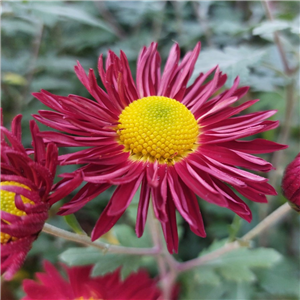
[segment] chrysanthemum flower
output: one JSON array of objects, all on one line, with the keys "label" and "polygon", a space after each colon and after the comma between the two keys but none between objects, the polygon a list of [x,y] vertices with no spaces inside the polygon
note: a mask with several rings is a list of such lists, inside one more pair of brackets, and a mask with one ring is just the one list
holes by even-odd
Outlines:
[{"label": "chrysanthemum flower", "polygon": [[[46,150],[42,138],[38,136],[39,131],[35,122],[31,121],[30,126],[33,142],[33,149],[25,149],[21,142],[21,120],[22,116],[18,115],[12,121],[11,132],[1,125],[1,236],[1,274],[5,273],[4,278],[11,279],[14,274],[20,267],[24,261],[33,241],[36,239],[44,224],[48,216],[48,211],[51,205],[61,199],[73,190],[74,186],[80,184],[81,180],[78,175],[71,181],[67,183],[63,180],[55,186],[53,186],[53,181],[57,165],[58,150],[54,143],[49,143]],[[29,158],[32,154],[34,158]],[[50,191],[54,191],[51,195]]]},{"label": "chrysanthemum flower", "polygon": [[60,275],[53,265],[45,260],[44,265],[45,273],[37,273],[36,276],[39,282],[27,279],[23,281],[23,287],[26,295],[22,300],[31,300],[35,299],[42,300],[89,300],[136,300],[140,299],[147,300],[155,300],[162,299],[160,290],[157,288],[155,280],[150,278],[146,271],[141,270],[128,276],[124,281],[121,280],[120,271],[119,269],[103,276],[91,277],[92,266],[65,267],[67,274],[67,280]]},{"label": "chrysanthemum flower", "polygon": [[291,163],[286,167],[282,182],[282,188],[284,196],[289,200],[289,203],[293,209],[294,209],[300,213],[300,152]]},{"label": "chrysanthemum flower", "polygon": [[[246,220],[251,221],[251,210],[229,186],[252,201],[267,202],[265,194],[276,194],[275,190],[267,183],[267,179],[243,169],[266,172],[272,169],[272,164],[250,154],[259,153],[267,153],[286,148],[286,146],[262,139],[244,140],[240,139],[278,127],[278,122],[266,120],[275,113],[275,110],[257,112],[249,114],[235,116],[258,101],[253,100],[232,106],[248,92],[248,87],[238,88],[239,81],[237,77],[232,87],[217,94],[224,84],[227,77],[216,67],[205,73],[201,73],[191,85],[187,86],[200,50],[200,43],[180,61],[180,51],[177,43],[172,47],[162,75],[161,62],[156,43],[152,43],[149,48],[144,47],[138,57],[136,82],[133,80],[125,54],[121,51],[120,58],[110,50],[104,67],[102,54],[98,63],[98,70],[106,92],[98,86],[93,69],[87,76],[80,63],[74,68],[79,79],[96,101],[75,95],[66,97],[55,95],[43,90],[33,95],[46,105],[56,111],[41,111],[34,117],[41,122],[66,133],[46,132],[42,133],[46,140],[55,142],[60,146],[88,147],[87,149],[59,157],[61,164],[86,164],[81,170],[87,183],[77,195],[67,204],[62,207],[61,214],[69,214],[75,212],[100,193],[112,185],[118,185],[109,203],[101,215],[92,233],[92,240],[97,239],[111,228],[126,210],[139,187],[141,187],[136,226],[136,232],[139,237],[143,234],[149,202],[151,196],[155,214],[161,223],[169,251],[178,250],[178,238],[175,213],[177,209],[195,234],[204,237],[205,231],[196,195],[207,201],[230,209]],[[74,177],[76,173],[64,175],[66,179]]]}]

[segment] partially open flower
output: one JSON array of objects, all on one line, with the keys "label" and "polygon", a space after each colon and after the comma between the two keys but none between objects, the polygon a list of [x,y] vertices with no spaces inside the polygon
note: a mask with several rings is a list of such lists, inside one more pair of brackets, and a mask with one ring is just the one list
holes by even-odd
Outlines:
[{"label": "partially open flower", "polygon": [[242,111],[255,104],[258,100],[235,103],[248,92],[248,87],[238,88],[239,78],[235,80],[231,88],[218,93],[225,83],[227,76],[221,72],[217,66],[206,73],[201,73],[190,86],[187,86],[200,51],[200,43],[181,60],[179,45],[175,44],[172,48],[163,72],[161,72],[161,61],[156,42],[151,44],[148,48],[144,47],[138,57],[136,82],[133,80],[125,54],[121,51],[120,58],[110,50],[105,64],[101,55],[98,64],[98,70],[106,92],[97,83],[94,71],[90,68],[88,76],[79,63],[75,68],[77,76],[96,101],[75,95],[66,97],[55,95],[43,90],[39,93],[33,93],[36,98],[55,111],[39,111],[35,118],[44,124],[66,133],[54,132],[43,132],[44,140],[55,142],[60,146],[88,148],[59,157],[61,164],[86,164],[72,174],[65,174],[65,179],[72,179],[78,171],[82,172],[87,183],[71,201],[62,207],[61,214],[69,214],[75,212],[113,184],[118,186],[92,232],[93,241],[111,229],[128,207],[139,187],[141,187],[136,226],[136,232],[139,237],[143,234],[151,195],[155,215],[161,224],[170,253],[178,251],[178,237],[176,221],[176,209],[182,215],[194,233],[202,237],[206,235],[203,222],[196,195],[206,201],[230,209],[249,222],[252,217],[250,209],[233,190],[253,201],[267,203],[266,194],[275,195],[275,191],[266,178],[249,172],[244,169],[268,173],[273,167],[270,163],[251,154],[268,153],[286,148],[286,146],[259,138],[251,140],[245,138],[277,127],[279,122],[266,120],[274,114],[276,110],[262,111],[241,115]]},{"label": "partially open flower", "polygon": [[287,166],[283,177],[282,184],[282,188],[284,196],[287,198],[292,208],[299,212],[300,214],[300,152],[293,161]]},{"label": "partially open flower", "polygon": [[[44,224],[48,216],[48,211],[51,205],[61,199],[76,187],[76,181],[80,183],[79,177],[76,177],[71,184],[64,185],[64,179],[57,185],[53,186],[53,182],[57,165],[58,150],[55,144],[51,143],[46,147],[41,137],[38,136],[39,131],[35,122],[31,121],[30,126],[33,142],[33,149],[25,149],[21,142],[21,120],[22,116],[18,115],[12,121],[11,132],[1,125],[1,274],[5,273],[4,278],[11,279],[15,272],[19,269],[31,247],[32,242],[36,239]],[[33,159],[29,156],[34,155]]]},{"label": "partially open flower", "polygon": [[161,293],[156,284],[156,281],[150,278],[146,271],[141,270],[128,276],[124,281],[121,280],[120,271],[119,269],[103,276],[91,277],[91,266],[65,267],[67,274],[67,279],[61,276],[60,274],[51,263],[44,261],[44,268],[46,273],[36,273],[37,281],[27,279],[23,281],[23,286],[26,296],[21,300],[88,300],[155,300],[162,299]]}]

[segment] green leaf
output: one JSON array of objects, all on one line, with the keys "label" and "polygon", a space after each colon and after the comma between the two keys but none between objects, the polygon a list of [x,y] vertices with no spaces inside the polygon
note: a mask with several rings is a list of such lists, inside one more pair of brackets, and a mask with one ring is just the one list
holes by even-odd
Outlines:
[{"label": "green leaf", "polygon": [[253,35],[263,35],[273,33],[276,31],[282,30],[285,29],[290,28],[291,24],[291,23],[286,21],[280,20],[275,20],[271,21],[266,21],[262,23],[255,28],[253,30]]},{"label": "green leaf", "polygon": [[113,230],[117,239],[120,243],[122,245],[127,247],[138,246],[135,243],[137,239],[137,238],[132,228],[129,226],[125,224],[121,224],[123,225],[115,225],[113,228]]},{"label": "green leaf", "polygon": [[257,270],[256,275],[257,275],[260,286],[272,295],[287,295],[300,296],[299,283],[299,263],[297,264],[291,262],[285,259],[281,262],[275,266],[267,270],[261,269],[263,270]]},{"label": "green leaf", "polygon": [[[79,57],[67,56],[58,55],[55,53],[53,53],[46,56],[41,57],[37,60],[36,67],[37,68],[59,73],[64,72],[69,72],[74,73],[74,66],[76,65],[76,61]],[[87,65],[87,59],[82,59],[81,57],[80,62],[83,65]]]},{"label": "green leaf", "polygon": [[94,248],[89,248],[84,247],[80,248],[70,248],[59,255],[60,259],[64,262],[71,266],[82,265],[88,265],[93,264],[99,261],[104,256],[102,252]]},{"label": "green leaf", "polygon": [[242,219],[237,215],[235,215],[232,223],[229,227],[229,241],[234,241],[237,235],[239,230],[240,230],[242,223]]},{"label": "green leaf", "polygon": [[92,272],[92,276],[98,276],[103,275],[107,273],[112,272],[117,269],[117,268],[122,267],[121,272],[121,278],[124,279],[132,272],[133,272],[137,271],[141,262],[141,257],[137,256],[129,255],[111,254],[110,253],[102,255],[102,256],[97,262],[93,268]]},{"label": "green leaf", "polygon": [[94,248],[70,248],[58,256],[64,262],[71,266],[94,265],[92,272],[92,276],[98,276],[103,275],[109,272],[112,272],[118,268],[122,266],[121,273],[121,278],[123,279],[127,277],[131,272],[137,271],[142,263],[142,258],[144,257],[133,255],[120,254],[108,253],[104,253]]},{"label": "green leaf", "polygon": [[82,235],[87,235],[81,227],[74,214],[70,214],[70,215],[63,216],[63,217],[66,222],[71,228],[75,233]]},{"label": "green leaf", "polygon": [[59,78],[55,78],[54,76],[42,75],[38,77],[31,83],[31,90],[34,91],[38,91],[42,89],[51,90],[51,91],[61,89],[59,90],[69,91],[73,86],[71,82],[67,79]]},{"label": "green leaf", "polygon": [[16,34],[21,32],[30,35],[34,35],[37,33],[37,29],[38,27],[32,22],[27,22],[29,21],[13,18],[14,19],[3,18],[1,22],[1,28],[6,35],[14,36]]},{"label": "green leaf", "polygon": [[210,265],[214,265],[223,277],[229,280],[238,282],[245,281],[254,281],[256,277],[250,268],[257,267],[263,267],[267,268],[272,266],[281,259],[281,255],[277,251],[273,249],[263,248],[254,249],[240,248],[221,256],[217,259],[209,263]]},{"label": "green leaf", "polygon": [[255,276],[248,266],[244,265],[238,265],[232,264],[234,265],[228,265],[220,267],[219,270],[218,270],[223,277],[229,280],[240,282],[246,281],[250,282],[255,280]]},{"label": "green leaf", "polygon": [[220,278],[217,274],[213,267],[209,266],[200,266],[202,267],[198,268],[194,271],[195,275],[195,280],[201,284],[206,284],[213,285],[215,286],[220,284]]},{"label": "green leaf", "polygon": [[146,248],[148,247],[152,247],[152,239],[151,237],[147,225],[145,228],[143,236],[139,238],[137,237],[135,232],[133,228],[125,224],[121,224],[123,225],[114,225],[113,230],[117,239],[120,243],[122,245],[128,247],[142,247]]},{"label": "green leaf", "polygon": [[196,272],[183,273],[180,279],[180,283],[181,287],[180,286],[181,293],[180,291],[181,299],[206,300],[212,300],[223,299],[222,296],[226,290],[226,285],[222,284],[222,282],[217,286],[213,286],[210,284],[206,284],[199,281],[199,276],[197,276]]},{"label": "green leaf", "polygon": [[266,53],[266,49],[258,49],[251,47],[243,46],[238,47],[225,47],[223,51],[214,49],[206,50],[202,51],[196,63],[194,72],[192,77],[191,82],[196,78],[196,76],[202,72],[206,72],[212,68],[218,65],[221,71],[227,74],[228,78],[226,85],[231,85],[233,81],[236,76],[240,76],[242,81],[246,82],[249,75],[249,68],[259,63]]},{"label": "green leaf", "polygon": [[56,5],[48,4],[43,3],[45,4],[35,4],[32,8],[33,10],[44,13],[67,18],[72,20],[93,26],[95,26],[110,32],[113,33],[113,32],[104,22],[99,19],[98,19],[81,9],[76,7],[75,5],[71,6],[63,5]]},{"label": "green leaf", "polygon": [[209,247],[201,251],[200,255],[198,256],[202,256],[212,252],[224,246],[228,241],[228,239],[224,239],[220,240],[217,240],[212,243]]}]

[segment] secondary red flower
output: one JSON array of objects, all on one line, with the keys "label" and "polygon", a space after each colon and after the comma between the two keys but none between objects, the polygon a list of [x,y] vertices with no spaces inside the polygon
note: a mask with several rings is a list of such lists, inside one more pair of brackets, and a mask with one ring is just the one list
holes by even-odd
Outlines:
[{"label": "secondary red flower", "polygon": [[[237,77],[232,87],[217,94],[226,81],[227,76],[216,67],[205,73],[201,73],[191,85],[187,86],[200,50],[200,43],[180,61],[180,51],[177,43],[172,47],[162,75],[161,62],[156,43],[152,43],[149,48],[144,47],[138,57],[136,82],[133,80],[125,54],[121,51],[120,58],[110,50],[105,65],[101,54],[98,64],[98,70],[106,92],[97,84],[94,71],[90,68],[88,77],[79,62],[75,69],[77,76],[97,102],[75,95],[66,97],[55,95],[43,90],[39,93],[34,93],[35,97],[55,111],[39,111],[40,115],[34,115],[40,122],[66,133],[44,132],[45,141],[54,141],[60,146],[88,147],[87,149],[59,157],[61,164],[87,164],[78,170],[84,174],[84,180],[88,182],[75,197],[61,209],[61,214],[69,214],[75,212],[99,194],[112,185],[118,185],[109,203],[101,215],[92,233],[92,240],[97,239],[111,228],[125,211],[140,186],[141,188],[136,227],[136,232],[139,237],[143,234],[151,194],[155,215],[160,220],[169,251],[178,250],[178,239],[175,210],[178,210],[195,234],[204,237],[205,231],[196,195],[207,201],[230,209],[246,220],[251,221],[251,210],[229,186],[252,201],[267,202],[265,194],[277,194],[266,178],[247,172],[244,168],[265,173],[273,168],[271,164],[250,154],[271,152],[286,148],[286,146],[262,139],[244,140],[240,139],[278,127],[278,122],[265,120],[275,114],[274,110],[235,116],[258,101],[253,100],[232,106],[248,92],[248,87],[238,88],[239,81]],[[65,178],[71,179],[77,172],[65,174]]]},{"label": "secondary red flower", "polygon": [[117,270],[112,273],[107,274],[103,276],[91,277],[92,266],[69,267],[65,267],[67,274],[67,280],[63,277],[60,274],[50,262],[44,261],[44,268],[47,273],[37,273],[36,276],[39,282],[27,279],[23,281],[23,287],[26,295],[22,300],[31,300],[35,299],[42,300],[86,300],[136,300],[140,299],[147,300],[155,300],[162,299],[160,290],[158,289],[154,280],[150,278],[146,271],[142,270],[132,274],[122,281],[120,277],[120,270]]},{"label": "secondary red flower", "polygon": [[299,212],[300,212],[300,152],[296,157],[286,168],[283,178],[282,183],[282,187],[284,196],[288,199],[290,204],[292,208]]},{"label": "secondary red flower", "polygon": [[[30,126],[33,142],[33,149],[25,149],[21,142],[21,121],[22,115],[17,115],[12,122],[11,131],[1,126],[1,233],[1,274],[5,273],[4,278],[11,279],[14,274],[20,267],[24,261],[33,241],[36,239],[44,224],[48,216],[48,211],[51,205],[61,199],[71,191],[72,191],[77,181],[77,187],[81,181],[78,176],[73,180],[66,184],[63,179],[58,185],[53,186],[53,181],[55,174],[57,163],[58,151],[55,144],[49,143],[46,150],[42,138],[38,136],[39,131],[35,122],[31,121]],[[50,191],[56,191],[50,195]],[[29,156],[34,155],[33,159]],[[63,186],[63,190],[59,188]]]}]

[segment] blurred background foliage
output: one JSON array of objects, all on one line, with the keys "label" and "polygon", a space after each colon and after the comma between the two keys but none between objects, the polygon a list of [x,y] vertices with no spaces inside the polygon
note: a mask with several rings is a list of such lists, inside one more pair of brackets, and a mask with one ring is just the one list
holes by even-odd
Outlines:
[{"label": "blurred background foliage", "polygon": [[[180,216],[177,221],[180,228],[180,247],[176,260],[185,261],[196,257],[212,244],[216,245],[229,236],[231,240],[240,237],[252,228],[269,213],[286,201],[281,193],[280,183],[284,167],[299,153],[299,111],[298,94],[299,75],[297,68],[299,61],[299,48],[300,18],[298,1],[271,1],[270,6],[273,16],[273,22],[268,18],[262,2],[256,1],[54,1],[2,1],[1,14],[2,49],[1,58],[2,67],[1,94],[5,125],[9,127],[11,119],[17,114],[23,113],[23,141],[25,146],[30,146],[31,140],[28,122],[39,109],[45,109],[42,104],[31,96],[31,92],[43,89],[61,95],[76,94],[89,97],[88,93],[73,73],[73,67],[78,59],[86,70],[96,68],[98,55],[111,49],[118,54],[121,48],[126,54],[134,77],[137,57],[141,47],[156,40],[164,63],[170,48],[175,41],[179,43],[183,54],[192,49],[200,39],[202,46],[202,51],[195,67],[195,76],[218,64],[223,72],[228,74],[227,88],[238,74],[241,78],[241,84],[252,86],[244,100],[260,98],[260,102],[251,107],[248,112],[277,108],[278,112],[273,118],[281,121],[281,127],[258,136],[289,144],[289,148],[280,154],[263,156],[275,164],[278,170],[268,173],[279,194],[266,205],[246,201],[253,211],[253,221],[249,224],[226,209],[199,200],[207,232],[207,238],[203,239],[194,235]],[[181,286],[180,299],[299,299],[299,216],[292,211],[287,219],[253,241],[253,247],[269,247],[249,254],[242,252],[237,257],[228,258],[230,263],[220,262],[182,274],[179,280]],[[33,273],[41,270],[41,260],[46,259],[56,263],[60,260],[73,264],[100,262],[93,274],[103,274],[123,264],[127,257],[117,260],[114,256],[102,258],[97,255],[82,263],[82,249],[77,245],[42,233],[34,244],[25,264],[13,281],[2,285],[3,300],[18,299],[24,294],[20,287],[23,279],[33,277]],[[81,231],[76,219],[86,233],[90,234],[94,224],[114,190],[110,189],[92,201],[73,216],[66,218],[55,216],[62,203],[55,205],[50,212],[49,223],[67,230]],[[134,229],[137,203],[135,199],[120,221],[105,238],[112,243],[145,247],[151,245],[147,231],[141,240],[135,238]],[[157,275],[156,265],[152,258],[137,258],[124,268],[124,275],[140,266],[146,267],[153,276]],[[291,72],[286,71],[274,39],[274,31],[278,31]],[[72,166],[59,171],[72,171]],[[61,153],[72,150],[62,148]]]}]

